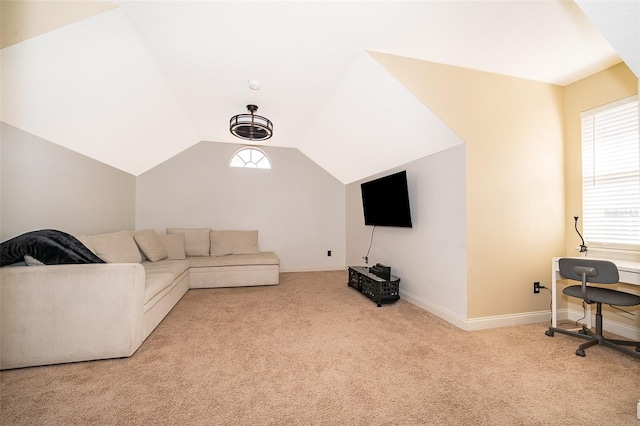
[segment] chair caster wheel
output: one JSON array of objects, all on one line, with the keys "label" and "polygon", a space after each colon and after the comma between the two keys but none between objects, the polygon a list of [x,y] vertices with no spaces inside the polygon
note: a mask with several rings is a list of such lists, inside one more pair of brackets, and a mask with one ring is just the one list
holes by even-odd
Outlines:
[{"label": "chair caster wheel", "polygon": [[554,337],[554,332],[550,330],[546,330],[548,331],[545,331],[545,335],[546,335],[550,337]]},{"label": "chair caster wheel", "polygon": [[587,331],[584,329],[582,329],[578,331],[579,334],[584,335],[588,335]]},{"label": "chair caster wheel", "polygon": [[586,355],[584,350],[582,349],[577,349],[575,352],[576,355],[578,356],[585,357],[585,355]]},{"label": "chair caster wheel", "polygon": [[640,352],[640,346],[636,346],[635,350],[636,352]]}]

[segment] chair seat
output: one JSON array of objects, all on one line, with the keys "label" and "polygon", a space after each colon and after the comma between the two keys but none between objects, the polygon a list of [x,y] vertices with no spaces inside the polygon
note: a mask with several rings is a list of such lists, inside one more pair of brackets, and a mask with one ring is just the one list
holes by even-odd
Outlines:
[{"label": "chair seat", "polygon": [[[596,303],[601,303],[619,306],[632,306],[640,304],[640,296],[615,290],[597,287],[587,287],[586,290],[587,299],[591,302]],[[576,298],[582,298],[582,285],[573,285],[564,288],[563,293]]]}]

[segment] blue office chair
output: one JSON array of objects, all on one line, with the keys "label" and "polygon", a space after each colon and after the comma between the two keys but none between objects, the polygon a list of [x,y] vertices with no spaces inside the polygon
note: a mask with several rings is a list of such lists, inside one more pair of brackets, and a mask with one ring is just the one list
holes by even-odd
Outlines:
[{"label": "blue office chair", "polygon": [[[555,332],[585,339],[586,343],[580,345],[576,351],[576,355],[584,357],[586,348],[596,345],[603,345],[640,359],[640,342],[604,338],[602,331],[602,303],[614,306],[631,306],[640,305],[640,296],[616,290],[592,286],[587,284],[614,284],[619,282],[618,269],[614,263],[607,261],[584,258],[560,258],[559,263],[559,272],[562,277],[571,280],[581,281],[581,285],[574,285],[564,288],[563,293],[581,299],[586,303],[597,305],[596,322],[596,329],[595,334],[585,326],[577,332],[551,326],[544,334],[553,337]],[[625,346],[635,346],[635,351],[628,348]]]}]

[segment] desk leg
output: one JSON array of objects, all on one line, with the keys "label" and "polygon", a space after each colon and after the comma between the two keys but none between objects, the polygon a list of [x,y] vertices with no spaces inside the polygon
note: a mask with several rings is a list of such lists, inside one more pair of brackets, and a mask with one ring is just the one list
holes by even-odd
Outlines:
[{"label": "desk leg", "polygon": [[552,281],[551,279],[552,314],[552,327],[557,327],[557,275],[555,267],[555,261],[556,260],[552,259],[551,265],[552,275],[551,273]]}]

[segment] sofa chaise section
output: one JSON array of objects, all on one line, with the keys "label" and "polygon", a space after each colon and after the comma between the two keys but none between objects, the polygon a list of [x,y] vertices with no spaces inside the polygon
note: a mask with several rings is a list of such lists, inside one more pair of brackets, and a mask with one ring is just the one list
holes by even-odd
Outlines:
[{"label": "sofa chaise section", "polygon": [[145,272],[145,290],[143,340],[145,340],[190,288],[189,260],[171,260],[167,259],[160,262],[152,262],[146,261],[142,262]]},{"label": "sofa chaise section", "polygon": [[258,230],[213,230],[209,228],[166,228],[167,235],[183,234],[184,238],[184,250],[186,257],[190,262],[190,288],[202,288],[274,285],[279,284],[279,267],[280,261],[276,253],[269,251],[259,251]]},{"label": "sofa chaise section", "polygon": [[223,256],[195,257],[190,258],[190,288],[203,288],[249,286],[274,285],[279,284],[279,258],[273,251],[255,253],[233,254]]}]

